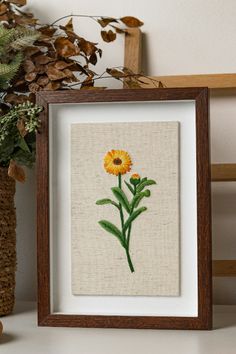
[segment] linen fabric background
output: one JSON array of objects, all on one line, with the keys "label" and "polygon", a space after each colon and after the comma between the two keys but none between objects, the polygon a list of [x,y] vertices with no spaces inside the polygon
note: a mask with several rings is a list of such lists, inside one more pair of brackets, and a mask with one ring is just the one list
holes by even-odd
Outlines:
[{"label": "linen fabric background", "polygon": [[[179,177],[179,122],[138,122],[136,123],[86,123],[72,124],[71,129],[71,204],[72,262],[72,294],[77,295],[126,295],[149,296],[178,296],[180,292],[180,259],[179,250],[180,234]],[[115,236],[103,230],[97,222],[102,219],[109,220],[120,228],[120,219],[118,210],[113,205],[95,205],[98,199],[108,198],[115,199],[110,188],[118,185],[118,177],[107,173],[103,166],[103,160],[106,153],[112,149],[126,150],[129,154],[133,164],[130,172],[122,176],[122,181],[128,180],[133,173],[138,173],[143,177],[147,177],[154,180],[158,183],[147,188],[151,190],[151,196],[142,200],[139,206],[146,206],[148,210],[143,213],[133,222],[130,246],[130,252],[134,266],[135,272],[131,274],[127,261],[125,251]],[[131,194],[123,182],[122,187],[131,200]]]}]

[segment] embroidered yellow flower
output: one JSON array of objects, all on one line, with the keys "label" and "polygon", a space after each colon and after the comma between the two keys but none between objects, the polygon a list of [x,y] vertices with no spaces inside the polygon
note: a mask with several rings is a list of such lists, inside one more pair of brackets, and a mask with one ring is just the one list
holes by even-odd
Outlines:
[{"label": "embroidered yellow flower", "polygon": [[[139,215],[148,209],[144,206],[139,207],[140,202],[146,197],[150,197],[151,193],[149,189],[144,189],[149,186],[157,183],[153,180],[149,179],[145,177],[141,179],[140,175],[136,173],[132,174],[130,179],[130,183],[125,180],[124,181],[122,176],[131,170],[132,161],[128,152],[121,150],[112,150],[107,152],[104,158],[104,168],[106,172],[117,176],[117,185],[111,188],[115,201],[109,198],[100,199],[96,201],[96,205],[110,205],[118,209],[120,220],[120,228],[118,227],[108,220],[101,219],[98,223],[103,229],[117,238],[124,249],[126,254],[127,260],[131,274],[135,271],[132,261],[130,251],[131,226],[134,220],[136,220]],[[132,195],[131,202],[125,193],[129,191]],[[126,184],[125,189],[123,189],[123,182]]]},{"label": "embroidered yellow flower", "polygon": [[112,150],[108,152],[107,153],[104,158],[104,167],[107,173],[112,174],[117,176],[120,174],[122,175],[130,171],[132,163],[131,159],[129,155],[126,151],[122,150]]}]

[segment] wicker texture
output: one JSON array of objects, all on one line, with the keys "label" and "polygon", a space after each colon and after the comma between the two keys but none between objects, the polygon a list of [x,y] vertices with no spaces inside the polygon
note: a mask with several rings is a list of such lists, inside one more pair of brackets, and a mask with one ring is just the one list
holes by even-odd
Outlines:
[{"label": "wicker texture", "polygon": [[15,296],[15,282],[16,260],[16,215],[14,203],[15,187],[15,181],[7,175],[7,168],[0,168],[0,316],[6,315],[12,312],[14,306]]}]

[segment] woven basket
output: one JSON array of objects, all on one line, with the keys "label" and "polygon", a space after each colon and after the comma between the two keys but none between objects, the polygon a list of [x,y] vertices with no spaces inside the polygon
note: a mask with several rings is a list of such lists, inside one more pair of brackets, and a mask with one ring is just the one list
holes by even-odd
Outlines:
[{"label": "woven basket", "polygon": [[13,311],[15,296],[15,282],[16,260],[16,215],[14,203],[15,187],[15,181],[7,175],[7,168],[0,168],[0,317],[9,314]]}]

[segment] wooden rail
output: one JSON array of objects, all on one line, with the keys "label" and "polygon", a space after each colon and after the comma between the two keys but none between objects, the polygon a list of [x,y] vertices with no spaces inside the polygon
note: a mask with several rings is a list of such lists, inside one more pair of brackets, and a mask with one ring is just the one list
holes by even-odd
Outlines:
[{"label": "wooden rail", "polygon": [[146,78],[142,78],[142,81],[145,81],[145,86],[148,88],[152,88],[156,85],[149,79],[162,82],[163,86],[168,88],[185,87],[207,87],[211,89],[229,89],[236,88],[236,73],[230,73],[228,74],[209,74],[189,75],[185,75],[163,76],[151,76],[150,79]]},{"label": "wooden rail", "polygon": [[211,170],[212,180],[214,182],[226,181],[224,182],[236,181],[236,164],[214,164],[211,166]]}]

